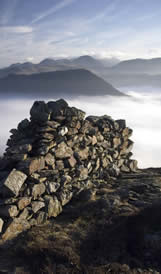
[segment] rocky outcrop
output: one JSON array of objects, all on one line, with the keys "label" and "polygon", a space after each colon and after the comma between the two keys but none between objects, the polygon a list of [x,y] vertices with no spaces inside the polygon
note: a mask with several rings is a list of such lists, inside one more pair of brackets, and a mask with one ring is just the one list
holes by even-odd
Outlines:
[{"label": "rocky outcrop", "polygon": [[[110,273],[117,274],[137,274],[141,273],[150,274],[152,273],[157,274],[161,273],[161,213],[160,209],[161,205],[161,168],[155,169],[138,170],[136,173],[121,173],[118,178],[109,178],[106,180],[95,180],[90,189],[85,189],[72,199],[63,209],[62,213],[56,218],[51,219],[47,224],[39,226],[34,226],[26,232],[22,233],[14,240],[0,247],[0,270],[4,273],[13,273],[17,274],[21,273],[51,273],[62,274],[66,273],[87,274],[91,274],[95,273],[102,274]],[[20,233],[23,229],[27,229],[25,220],[19,225],[16,217],[12,223],[11,229],[5,232],[6,239],[9,233]],[[47,196],[48,202],[50,204],[48,213],[52,217],[57,210],[55,200]],[[40,224],[45,218],[43,209],[39,211],[41,212],[37,221]]]},{"label": "rocky outcrop", "polygon": [[50,102],[36,101],[33,105],[30,111],[30,120],[25,119],[19,123],[17,129],[12,129],[10,138],[7,142],[7,148],[0,165],[0,228],[3,240],[8,240],[13,238],[20,232],[34,225],[43,223],[49,218],[58,216],[62,212],[63,208],[71,199],[79,194],[86,189],[90,189],[101,180],[107,180],[111,177],[117,177],[123,172],[129,173],[137,171],[137,161],[131,159],[132,153],[133,142],[129,139],[132,134],[132,130],[126,126],[125,120],[114,120],[109,116],[89,116],[85,118],[85,113],[77,108],[68,106],[67,102],[62,99],[55,102]]}]

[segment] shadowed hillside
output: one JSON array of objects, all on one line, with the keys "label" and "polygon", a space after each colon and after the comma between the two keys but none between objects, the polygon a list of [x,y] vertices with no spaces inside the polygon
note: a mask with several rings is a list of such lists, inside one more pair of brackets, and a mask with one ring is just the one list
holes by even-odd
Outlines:
[{"label": "shadowed hillside", "polygon": [[76,70],[60,71],[44,73],[28,75],[10,75],[5,78],[0,79],[0,89],[1,95],[7,94],[10,95],[14,95],[14,94],[22,96],[33,96],[37,95],[47,97],[45,96],[64,95],[73,95],[77,96],[82,95],[89,95],[93,96],[102,95],[123,96],[124,94],[120,92],[111,85],[99,77],[87,70],[81,69]]}]

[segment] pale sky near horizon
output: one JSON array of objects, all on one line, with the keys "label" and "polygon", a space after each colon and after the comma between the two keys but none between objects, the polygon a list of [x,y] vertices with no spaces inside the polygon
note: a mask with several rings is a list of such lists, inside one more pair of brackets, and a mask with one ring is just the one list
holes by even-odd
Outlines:
[{"label": "pale sky near horizon", "polygon": [[161,56],[161,0],[65,0],[0,0],[0,67],[4,67],[17,62],[31,61],[36,63],[47,57],[71,57],[89,54],[89,55],[103,57],[115,57],[123,60],[137,58],[152,58]]}]

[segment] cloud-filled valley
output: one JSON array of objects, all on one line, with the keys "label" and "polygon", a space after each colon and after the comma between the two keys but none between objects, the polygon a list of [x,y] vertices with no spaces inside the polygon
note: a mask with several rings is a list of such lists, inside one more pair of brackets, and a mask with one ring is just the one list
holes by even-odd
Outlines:
[{"label": "cloud-filled valley", "polygon": [[[81,96],[74,99],[69,99],[67,100],[70,106],[75,106],[85,111],[87,115],[102,115],[106,114],[111,116],[114,119],[126,119],[127,126],[133,129],[133,134],[131,138],[134,142],[133,154],[133,158],[137,159],[140,168],[151,167],[149,166],[157,167],[161,166],[161,114],[160,110],[161,106],[161,95],[157,92],[153,94],[145,91],[144,93],[135,92],[135,90],[129,90],[128,94],[132,96],[128,97],[117,97],[103,96],[83,97]],[[21,100],[17,99],[5,100],[0,101],[0,120],[1,128],[0,149],[1,155],[4,151],[6,142],[10,134],[9,130],[16,127],[19,122],[23,119],[29,117],[29,112],[34,100],[26,99]],[[51,98],[53,101],[59,98]]]}]

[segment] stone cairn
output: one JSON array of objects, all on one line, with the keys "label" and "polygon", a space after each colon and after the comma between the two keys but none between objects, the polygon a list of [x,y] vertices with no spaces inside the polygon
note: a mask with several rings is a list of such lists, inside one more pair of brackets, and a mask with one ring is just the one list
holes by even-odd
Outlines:
[{"label": "stone cairn", "polygon": [[30,121],[25,119],[19,123],[17,129],[9,130],[12,134],[7,142],[7,147],[3,157],[0,162],[0,232],[2,241],[11,239],[24,230],[29,228],[33,225],[42,224],[49,218],[58,216],[62,212],[62,208],[71,200],[73,196],[79,194],[82,190],[90,188],[97,182],[106,181],[110,177],[116,177],[122,172],[135,172],[137,169],[137,161],[131,160],[133,143],[129,138],[132,134],[132,130],[126,126],[125,120],[114,120],[109,116],[89,116],[85,118],[85,112],[74,107],[69,107],[66,101],[60,100],[46,103],[42,101],[35,101],[30,111]]}]

